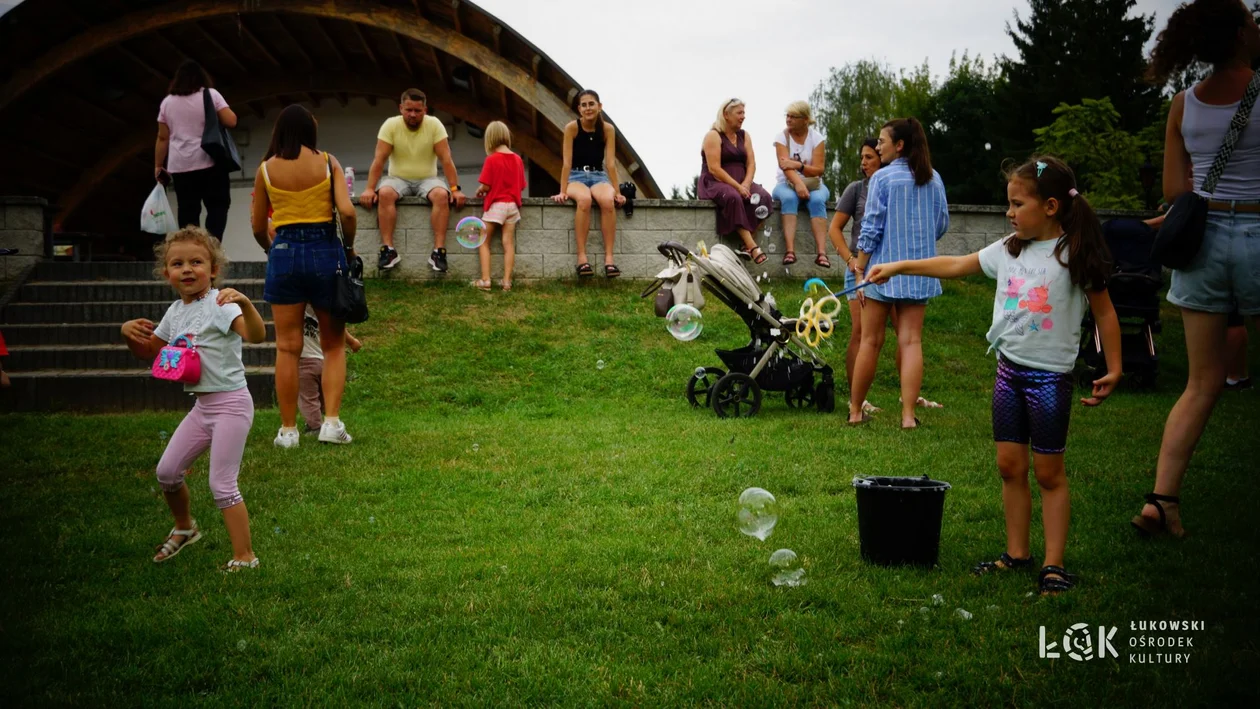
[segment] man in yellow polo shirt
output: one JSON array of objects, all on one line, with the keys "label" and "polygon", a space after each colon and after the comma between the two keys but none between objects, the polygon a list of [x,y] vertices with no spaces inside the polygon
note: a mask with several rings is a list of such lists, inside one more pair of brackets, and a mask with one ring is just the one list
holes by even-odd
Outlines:
[{"label": "man in yellow polo shirt", "polygon": [[[437,272],[446,272],[447,266],[445,243],[451,203],[462,209],[466,199],[458,184],[458,174],[451,156],[447,132],[440,120],[427,114],[427,100],[424,93],[416,89],[407,89],[400,98],[400,115],[387,119],[380,128],[373,162],[369,171],[366,187],[358,198],[361,205],[370,206],[379,201],[378,218],[381,241],[378,268],[382,270],[394,268],[401,260],[394,246],[394,231],[397,220],[397,199],[408,196],[424,196],[430,203],[434,248],[427,263]],[[437,175],[437,166],[440,159],[444,180]],[[389,163],[388,175],[381,179],[387,159]]]}]

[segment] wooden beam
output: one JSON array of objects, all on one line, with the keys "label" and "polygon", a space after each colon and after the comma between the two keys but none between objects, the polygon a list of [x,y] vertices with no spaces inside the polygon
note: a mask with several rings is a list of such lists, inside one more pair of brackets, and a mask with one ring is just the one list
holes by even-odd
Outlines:
[{"label": "wooden beam", "polygon": [[509,100],[507,87],[500,83],[499,86],[500,101],[502,112],[506,120],[510,119]]},{"label": "wooden beam", "polygon": [[325,24],[325,20],[321,18],[316,18],[314,22],[319,31],[320,36],[324,39],[331,49],[332,56],[335,57],[341,69],[346,70],[350,69],[350,64]]},{"label": "wooden beam", "polygon": [[191,25],[193,27],[210,42],[210,44],[223,54],[244,74],[250,73],[248,68],[235,56],[235,53],[230,51],[213,36],[211,32],[197,22],[192,22]]},{"label": "wooden beam", "polygon": [[450,0],[450,5],[452,9],[452,15],[455,32],[461,34],[463,33],[462,24],[460,16],[460,12],[461,4],[460,0]]},{"label": "wooden beam", "polygon": [[254,34],[244,22],[244,17],[238,17],[238,29],[239,33],[251,41],[263,56],[273,65],[277,67],[282,67],[281,63]]},{"label": "wooden beam", "polygon": [[435,68],[439,82],[444,87],[449,88],[449,84],[447,80],[445,71],[437,48],[432,45],[429,46],[431,58]]},{"label": "wooden beam", "polygon": [[[415,71],[410,60],[407,55],[408,51],[396,33],[392,32],[385,32],[392,39],[407,72],[409,76],[414,77]],[[353,25],[357,28],[357,24]]]},{"label": "wooden beam", "polygon": [[172,75],[158,69],[147,61],[130,50],[124,44],[120,43],[113,48],[131,61],[145,70],[159,78],[165,82],[169,82],[172,77]]},{"label": "wooden beam", "polygon": [[310,68],[318,68],[318,66],[302,46],[300,41],[298,41],[297,36],[288,26],[281,14],[277,13],[272,16],[281,29],[296,48],[298,53]]},{"label": "wooden beam", "polygon": [[89,101],[78,96],[73,89],[61,86],[55,95],[67,99],[90,112],[100,115],[120,125],[127,126],[133,125],[133,121],[124,117],[122,117],[107,109],[102,103],[95,101]]},{"label": "wooden beam", "polygon": [[340,105],[344,108],[348,106],[349,99],[347,92],[343,91],[334,92],[337,99]]},{"label": "wooden beam", "polygon": [[533,136],[540,139],[542,134],[541,117],[541,112],[534,108],[532,109],[532,118],[531,122],[533,130]]},{"label": "wooden beam", "polygon": [[[378,73],[383,73],[384,69],[366,38],[360,26],[356,23],[349,23],[364,50],[373,64]],[[389,33],[393,37],[393,33]]]},{"label": "wooden beam", "polygon": [[320,94],[313,92],[308,92],[307,95],[310,100],[312,104],[315,108],[319,108],[322,103],[322,99]]},{"label": "wooden beam", "polygon": [[[162,32],[156,32],[152,34],[152,38],[164,45],[171,54],[179,59],[180,62],[188,61],[192,59],[190,56],[164,36]],[[198,63],[208,70],[212,69],[205,61],[199,61]]]},{"label": "wooden beam", "polygon": [[0,145],[5,153],[11,155],[16,154],[20,155],[24,154],[34,158],[38,162],[53,163],[69,170],[70,174],[74,174],[84,166],[80,163],[74,162],[68,159],[48,153],[40,149],[37,144],[28,141],[14,142],[5,138],[0,138]]},{"label": "wooden beam", "polygon": [[530,76],[532,80],[537,80],[539,67],[543,57],[539,54],[534,54],[531,63]]},{"label": "wooden beam", "polygon": [[365,97],[369,105],[373,107],[377,106],[377,96],[373,94],[370,94]]},{"label": "wooden beam", "polygon": [[501,43],[501,34],[503,29],[501,25],[495,24],[492,29],[492,35],[493,47],[496,54],[502,54]]},{"label": "wooden beam", "polygon": [[253,102],[246,102],[246,104],[260,121],[265,118],[265,113],[264,109],[259,102],[255,101]]}]

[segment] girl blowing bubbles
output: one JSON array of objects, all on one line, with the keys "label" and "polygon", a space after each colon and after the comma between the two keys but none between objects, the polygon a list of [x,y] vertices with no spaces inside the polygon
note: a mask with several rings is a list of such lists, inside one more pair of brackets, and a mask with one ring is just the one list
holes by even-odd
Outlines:
[{"label": "girl blowing bubbles", "polygon": [[1076,579],[1062,567],[1070,514],[1064,458],[1073,384],[1071,375],[1079,349],[1080,326],[1087,302],[1098,325],[1108,366],[1107,374],[1093,382],[1092,396],[1080,400],[1085,406],[1096,406],[1109,396],[1121,377],[1120,328],[1106,288],[1110,257],[1095,212],[1075,188],[1075,176],[1061,160],[1047,156],[1034,158],[1008,174],[1008,212],[1014,233],[976,253],[957,257],[946,256],[874,265],[867,278],[879,284],[900,273],[952,279],[982,272],[998,281],[992,322],[987,338],[998,351],[998,372],[993,394],[992,415],[1007,532],[1007,550],[996,560],[979,563],[974,574],[1032,567],[1029,536],[1031,509],[1027,447],[1031,443],[1035,473],[1043,503],[1045,558],[1038,581],[1040,594],[1054,594],[1071,589]]},{"label": "girl blowing bubbles", "polygon": [[246,384],[241,342],[259,343],[265,340],[265,324],[248,297],[231,288],[214,289],[227,263],[220,242],[198,227],[190,226],[169,235],[155,250],[161,273],[179,295],[156,327],[147,319],[130,320],[120,328],[131,351],[139,358],[152,361],[169,341],[186,334],[195,343],[202,364],[199,382],[185,385],[185,390],[196,395],[196,404],[174,432],[157,466],[157,476],[176,524],[153,558],[154,563],[166,561],[203,536],[190,513],[190,496],[183,473],[208,447],[210,451],[209,484],[217,506],[221,509],[233,548],[233,557],[221,568],[228,573],[260,565],[251,545],[248,513],[237,484],[241,460],[254,413],[252,398]]}]

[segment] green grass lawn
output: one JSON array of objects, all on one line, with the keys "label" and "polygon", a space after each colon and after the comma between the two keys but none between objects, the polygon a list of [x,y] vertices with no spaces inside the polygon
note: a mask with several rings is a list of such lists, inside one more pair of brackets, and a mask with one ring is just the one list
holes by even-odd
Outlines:
[{"label": "green grass lawn", "polygon": [[[898,431],[891,357],[884,363],[870,399],[888,410],[866,429],[847,429],[842,415],[791,410],[770,393],[758,418],[732,421],[688,407],[681,392],[696,365],[720,365],[712,348],[741,346],[748,334],[736,316],[713,300],[699,341],[676,343],[637,293],[642,284],[543,285],[484,295],[460,286],[372,282],[372,320],[353,329],[367,347],[351,359],[344,417],[355,443],[274,450],[278,411],[259,411],[239,479],[251,513],[259,571],[226,576],[214,569],[231,556],[226,532],[208,493],[204,457],[189,480],[205,539],[168,564],[148,561],[171,524],[152,471],[181,414],[0,416],[0,531],[6,554],[0,569],[0,705],[166,706],[507,704],[929,705],[1244,705],[1256,700],[1257,638],[1257,393],[1225,395],[1193,460],[1184,497],[1188,538],[1179,542],[1138,540],[1127,524],[1151,484],[1162,425],[1185,380],[1184,348],[1178,316],[1166,312],[1161,386],[1154,392],[1123,390],[1099,409],[1075,408],[1067,458],[1074,510],[1067,565],[1083,579],[1075,591],[1055,599],[1033,597],[1034,574],[973,578],[969,567],[1004,550],[1004,530],[988,413],[994,362],[984,354],[993,284],[980,280],[946,284],[946,295],[927,310],[925,393],[947,407],[924,413],[922,431]],[[860,561],[853,475],[924,475],[948,481],[939,569],[877,568]],[[1186,666],[1130,665],[1130,620],[1204,620]],[[1039,626],[1054,640],[1076,622],[1120,627],[1113,640],[1120,657],[1082,662],[1038,657]],[[765,487],[781,501],[781,522],[766,543],[742,535],[735,526],[736,498],[749,486]],[[802,556],[810,582],[794,590],[771,585],[768,556],[784,546]],[[798,282],[772,284],[786,311],[803,299]],[[847,323],[822,353],[842,372]],[[1040,557],[1040,511],[1035,501],[1033,547]]]}]

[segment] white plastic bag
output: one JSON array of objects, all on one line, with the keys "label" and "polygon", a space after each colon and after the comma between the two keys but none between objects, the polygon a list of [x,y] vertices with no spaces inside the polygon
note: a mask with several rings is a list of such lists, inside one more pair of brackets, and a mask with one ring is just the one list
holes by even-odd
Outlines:
[{"label": "white plastic bag", "polygon": [[163,185],[157,184],[143,205],[140,226],[141,230],[148,233],[164,235],[178,230],[178,223],[173,213]]}]

